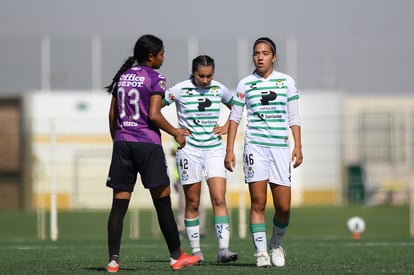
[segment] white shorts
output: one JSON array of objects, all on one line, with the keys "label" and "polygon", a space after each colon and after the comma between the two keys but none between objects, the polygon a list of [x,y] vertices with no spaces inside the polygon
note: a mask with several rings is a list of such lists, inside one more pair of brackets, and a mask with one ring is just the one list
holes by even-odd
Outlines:
[{"label": "white shorts", "polygon": [[290,150],[287,148],[267,147],[249,144],[245,144],[243,154],[243,166],[245,178],[245,182],[248,183],[258,181],[267,180],[271,183],[287,186],[291,186],[291,158]]},{"label": "white shorts", "polygon": [[176,162],[178,174],[179,174],[180,182],[183,185],[196,183],[202,181],[203,177],[207,180],[212,177],[221,177],[226,178],[226,170],[224,166],[224,159],[225,153],[224,148],[222,145],[218,147],[210,149],[199,149],[188,145],[183,148],[177,150],[176,157]]}]

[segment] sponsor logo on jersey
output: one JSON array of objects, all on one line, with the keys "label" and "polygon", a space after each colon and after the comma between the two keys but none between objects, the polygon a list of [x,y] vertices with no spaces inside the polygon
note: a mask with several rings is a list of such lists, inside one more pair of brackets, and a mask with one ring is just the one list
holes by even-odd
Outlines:
[{"label": "sponsor logo on jersey", "polygon": [[211,106],[212,104],[212,102],[207,98],[199,98],[198,100],[199,104],[198,105],[198,109],[199,111],[203,111],[203,113],[206,109],[206,108]]},{"label": "sponsor logo on jersey", "polygon": [[272,101],[276,99],[277,97],[277,96],[276,92],[272,91],[265,91],[261,92],[261,94],[262,96],[260,101],[262,104],[263,105],[269,105],[269,101]]},{"label": "sponsor logo on jersey", "polygon": [[193,119],[193,121],[196,125],[201,126],[207,126],[216,125],[217,121],[215,120],[207,120]]},{"label": "sponsor logo on jersey", "polygon": [[176,99],[174,95],[175,94],[170,93],[169,92],[168,97],[171,101],[174,101]]},{"label": "sponsor logo on jersey", "polygon": [[262,114],[260,113],[256,115],[262,120],[271,119],[281,119],[282,117],[282,115],[278,114]]},{"label": "sponsor logo on jersey", "polygon": [[125,127],[137,127],[138,125],[138,123],[131,121],[123,121],[122,125]]},{"label": "sponsor logo on jersey", "polygon": [[236,97],[240,99],[243,99],[244,97],[244,93],[239,91],[236,92]]},{"label": "sponsor logo on jersey", "polygon": [[145,80],[145,77],[134,74],[122,74],[120,78],[118,84],[119,87],[142,87]]}]

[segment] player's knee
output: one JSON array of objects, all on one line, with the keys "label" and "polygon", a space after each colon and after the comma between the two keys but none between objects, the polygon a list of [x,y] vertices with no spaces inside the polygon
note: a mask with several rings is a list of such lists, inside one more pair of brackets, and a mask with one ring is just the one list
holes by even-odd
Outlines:
[{"label": "player's knee", "polygon": [[263,211],[265,210],[266,204],[267,202],[266,197],[258,197],[256,198],[252,198],[251,200],[251,204],[252,208]]},{"label": "player's knee", "polygon": [[196,212],[198,212],[199,208],[199,201],[195,201],[191,200],[192,201],[187,201],[186,206],[187,211]]},{"label": "player's knee", "polygon": [[226,208],[226,202],[224,197],[220,197],[222,198],[214,198],[212,199],[212,203],[214,208]]},{"label": "player's knee", "polygon": [[276,213],[278,213],[278,215],[285,217],[289,217],[290,215],[290,206],[288,205],[280,205],[276,207]]}]

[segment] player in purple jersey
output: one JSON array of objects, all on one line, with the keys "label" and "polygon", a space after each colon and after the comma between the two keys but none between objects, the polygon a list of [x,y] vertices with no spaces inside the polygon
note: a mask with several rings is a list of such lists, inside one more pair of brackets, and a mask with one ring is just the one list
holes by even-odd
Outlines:
[{"label": "player in purple jersey", "polygon": [[108,240],[109,260],[106,268],[107,272],[118,272],[120,267],[119,256],[124,217],[127,211],[130,199],[139,173],[144,187],[150,190],[151,195],[158,217],[159,226],[168,246],[170,257],[170,266],[174,271],[199,262],[200,257],[187,255],[182,250],[179,236],[171,205],[170,194],[170,184],[165,157],[161,143],[161,129],[173,136],[180,147],[185,147],[185,135],[189,134],[188,130],[173,127],[164,117],[161,112],[162,102],[165,92],[165,78],[154,70],[160,68],[164,60],[164,49],[162,40],[152,35],[144,35],[137,40],[134,49],[134,54],[126,60],[114,77],[111,84],[105,88],[112,94],[109,116],[110,133],[113,140],[113,149],[112,158],[106,185],[113,189],[113,197],[112,206],[108,221]]}]

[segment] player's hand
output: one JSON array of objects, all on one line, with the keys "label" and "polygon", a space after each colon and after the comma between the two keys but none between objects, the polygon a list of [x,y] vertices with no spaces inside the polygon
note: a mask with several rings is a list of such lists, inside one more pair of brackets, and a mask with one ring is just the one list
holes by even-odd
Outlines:
[{"label": "player's hand", "polygon": [[190,136],[191,134],[191,133],[188,129],[184,128],[177,128],[177,130],[181,135],[186,136]]},{"label": "player's hand", "polygon": [[186,138],[184,137],[191,135],[191,133],[188,129],[182,128],[178,128],[176,129],[178,134],[175,136],[174,137],[178,145],[178,148],[183,148],[186,144]]},{"label": "player's hand", "polygon": [[226,135],[227,133],[228,127],[224,126],[215,126],[213,130],[213,133],[217,135]]},{"label": "player's hand", "polygon": [[291,160],[293,164],[293,168],[295,168],[301,165],[303,161],[303,159],[302,150],[299,148],[294,148],[292,152],[292,156]]},{"label": "player's hand", "polygon": [[225,158],[224,160],[224,164],[225,168],[229,170],[231,172],[233,172],[235,165],[235,157],[234,152],[226,152]]}]

